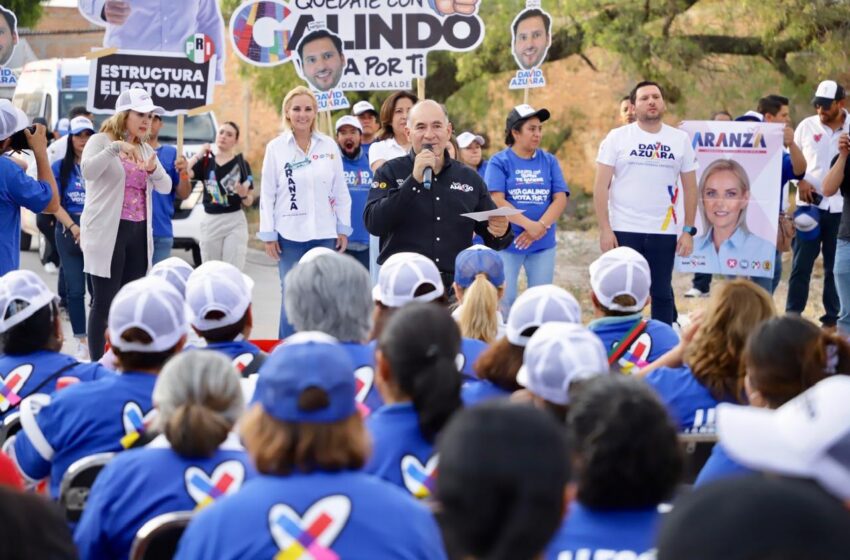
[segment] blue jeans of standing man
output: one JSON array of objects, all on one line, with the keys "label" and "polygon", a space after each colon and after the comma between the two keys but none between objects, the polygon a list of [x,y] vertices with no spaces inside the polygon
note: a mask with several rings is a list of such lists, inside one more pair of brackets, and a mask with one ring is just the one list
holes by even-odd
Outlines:
[{"label": "blue jeans of standing man", "polygon": [[152,266],[163,260],[170,257],[173,246],[174,237],[153,237],[153,245]]},{"label": "blue jeans of standing man", "polygon": [[651,281],[650,293],[651,299],[651,318],[670,324],[676,321],[677,314],[672,284],[672,276],[677,240],[677,235],[635,233],[631,232],[614,232],[619,246],[625,246],[634,249],[646,259],[650,267]]},{"label": "blue jeans of standing man", "polygon": [[327,239],[313,240],[305,242],[299,242],[287,240],[278,234],[278,241],[281,253],[278,265],[279,269],[281,290],[281,303],[279,333],[279,338],[284,339],[295,332],[294,327],[288,322],[285,309],[285,276],[298,262],[303,255],[312,248],[319,247],[326,247],[334,250],[337,239]]},{"label": "blue jeans of standing man", "polygon": [[842,239],[838,239],[835,257],[834,270],[835,283],[840,301],[840,311],[837,323],[838,328],[841,334],[846,337],[850,335],[850,242]]},{"label": "blue jeans of standing man", "polygon": [[840,305],[834,273],[837,237],[841,214],[821,210],[819,226],[820,230],[818,238],[811,240],[802,240],[798,234],[793,241],[793,252],[792,271],[789,279],[788,296],[786,304],[786,312],[800,314],[805,310],[809,293],[812,270],[819,253],[823,253],[824,283],[822,298],[825,314],[819,319],[824,326],[836,326],[840,309]]},{"label": "blue jeans of standing man", "polygon": [[535,252],[517,253],[506,250],[498,252],[504,264],[506,283],[505,293],[502,304],[505,317],[517,296],[519,272],[521,268],[525,268],[527,279],[527,287],[531,287],[553,283],[556,248],[551,248]]}]

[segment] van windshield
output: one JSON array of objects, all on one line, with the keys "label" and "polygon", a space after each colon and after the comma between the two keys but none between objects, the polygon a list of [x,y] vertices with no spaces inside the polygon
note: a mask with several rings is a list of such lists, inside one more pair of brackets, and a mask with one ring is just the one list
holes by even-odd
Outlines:
[{"label": "van windshield", "polygon": [[[185,117],[184,126],[184,143],[189,144],[201,144],[214,142],[216,137],[216,132],[211,114],[203,114],[201,115]],[[177,137],[177,118],[174,116],[165,116],[163,119],[163,125],[159,134],[159,141],[165,143],[176,143]]]}]

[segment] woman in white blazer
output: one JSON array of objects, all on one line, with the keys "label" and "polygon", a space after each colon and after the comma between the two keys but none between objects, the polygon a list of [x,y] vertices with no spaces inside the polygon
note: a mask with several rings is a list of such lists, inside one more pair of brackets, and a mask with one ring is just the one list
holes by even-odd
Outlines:
[{"label": "woman in white blazer", "polygon": [[145,276],[149,268],[153,249],[151,213],[152,209],[151,191],[170,193],[172,181],[157,158],[155,150],[146,143],[153,114],[163,114],[163,108],[154,105],[149,93],[142,89],[130,89],[119,95],[116,105],[116,113],[101,125],[101,132],[91,137],[82,154],[81,169],[86,191],[86,205],[81,216],[80,246],[85,260],[85,272],[91,276],[93,293],[88,323],[90,359],[97,361],[104,353],[105,331],[109,309],[115,295],[124,284]]}]

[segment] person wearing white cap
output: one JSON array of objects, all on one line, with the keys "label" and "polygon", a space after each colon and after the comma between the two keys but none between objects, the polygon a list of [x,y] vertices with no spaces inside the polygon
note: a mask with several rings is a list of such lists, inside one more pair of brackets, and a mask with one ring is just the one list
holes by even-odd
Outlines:
[{"label": "person wearing white cap", "polygon": [[346,252],[355,258],[368,270],[370,265],[369,256],[369,248],[370,238],[363,219],[363,214],[371,185],[373,174],[368,162],[368,153],[362,146],[362,126],[359,120],[353,116],[347,115],[338,119],[335,126],[337,143],[341,152],[346,183],[352,200],[351,215],[352,226],[353,230],[350,237]]},{"label": "person wearing white cap", "polygon": [[380,128],[380,124],[378,119],[379,115],[374,106],[367,100],[356,102],[352,108],[352,115],[357,118],[361,125],[362,129],[362,133],[361,146],[368,159],[370,148],[375,139]]},{"label": "person wearing white cap", "polygon": [[465,405],[470,406],[486,400],[508,396],[521,388],[517,381],[517,373],[522,365],[524,349],[533,333],[544,324],[552,321],[574,323],[581,323],[581,310],[578,302],[568,291],[553,285],[531,287],[518,297],[509,314],[506,327],[506,334],[484,350],[474,364],[474,378],[466,378],[462,391],[462,397]]},{"label": "person wearing white cap", "polygon": [[61,352],[64,339],[61,316],[57,305],[58,299],[34,272],[26,270],[10,271],[0,278],[0,375],[5,388],[0,401],[0,419],[19,413],[22,400],[33,393],[49,394],[56,390],[57,379],[68,375],[84,382],[111,375],[109,371],[95,363],[82,363]]},{"label": "person wearing white cap", "polygon": [[263,161],[260,200],[260,219],[257,237],[265,243],[266,254],[278,264],[281,289],[281,305],[278,338],[283,339],[295,331],[288,321],[284,304],[286,273],[312,248],[321,246],[345,252],[351,232],[351,197],[346,185],[342,159],[339,148],[334,140],[316,129],[318,105],[315,93],[303,86],[296,86],[285,95],[282,108],[284,132],[268,144]]},{"label": "person wearing white cap", "polygon": [[[839,150],[839,140],[841,136],[850,132],[850,120],[845,106],[846,90],[834,80],[824,80],[819,84],[812,101],[816,114],[803,119],[795,130],[794,141],[801,149],[807,164],[804,178],[798,182],[796,202],[798,207],[810,204],[818,208],[820,216],[818,234],[811,239],[805,239],[798,236],[793,243],[793,258],[785,311],[800,314],[804,312],[807,306],[813,268],[819,254],[823,255],[824,278],[822,299],[825,313],[819,318],[825,328],[835,328],[839,316],[841,304],[837,287],[839,282],[834,273],[840,223],[843,209],[843,195],[837,191],[827,197],[822,184]],[[846,255],[842,260],[840,271],[848,266]]]},{"label": "person wearing white cap", "polygon": [[186,287],[189,277],[195,269],[186,261],[178,257],[170,257],[153,265],[148,275],[161,277],[170,283],[184,298],[186,293]]},{"label": "person wearing white cap", "polygon": [[654,319],[644,319],[642,312],[650,300],[651,273],[646,259],[636,251],[628,247],[618,247],[602,255],[589,266],[592,299],[595,319],[587,326],[603,341],[611,366],[626,374],[640,369],[664,355],[678,344],[679,338],[670,325]]},{"label": "person wearing white cap", "polygon": [[[599,146],[594,192],[594,207],[600,230],[600,248],[604,252],[619,246],[629,246],[641,253],[649,263],[651,275],[652,318],[671,324],[678,319],[671,280],[675,256],[686,257],[692,253],[697,203],[696,160],[694,151],[687,133],[662,123],[666,107],[661,86],[651,81],[641,81],[631,91],[630,100],[635,109],[636,122],[611,130]],[[684,198],[684,216],[679,203]]]},{"label": "person wearing white cap", "polygon": [[220,352],[231,360],[239,373],[245,377],[257,372],[267,356],[259,348],[248,341],[253,325],[253,316],[251,302],[254,281],[231,264],[219,261],[210,261],[201,265],[191,273],[186,284],[186,299],[191,315],[190,323],[195,332],[206,341],[206,349]]},{"label": "person wearing white cap", "polygon": [[458,160],[476,170],[480,176],[485,177],[488,160],[483,157],[482,150],[485,144],[485,140],[482,136],[466,131],[457,136],[457,144],[459,149]]},{"label": "person wearing white cap", "polygon": [[152,214],[152,190],[169,194],[173,183],[158,159],[155,151],[146,143],[154,114],[163,114],[163,109],[155,105],[150,95],[144,89],[129,89],[120,94],[116,102],[116,113],[104,122],[100,132],[89,139],[82,154],[80,166],[86,189],[86,202],[81,217],[80,246],[84,256],[84,269],[92,281],[92,303],[88,321],[89,349],[92,360],[98,360],[104,352],[104,333],[111,300],[122,286],[145,275],[150,267],[153,253]]},{"label": "person wearing white cap", "polygon": [[509,217],[515,240],[502,253],[507,283],[503,304],[504,311],[509,310],[517,296],[520,269],[525,269],[528,287],[551,284],[554,278],[556,247],[556,223],[566,208],[570,192],[556,157],[540,148],[544,122],[550,118],[548,109],[536,109],[526,104],[513,107],[506,120],[505,135],[506,149],[494,154],[487,167],[486,182],[496,206],[520,209],[524,213]]},{"label": "person wearing white cap", "polygon": [[[59,207],[59,194],[46,152],[47,145],[46,128],[42,125],[35,125],[35,129],[29,128],[29,120],[26,114],[6,99],[0,99],[0,151],[3,155],[0,159],[0,230],[5,233],[0,240],[0,276],[19,267],[20,255],[20,222],[21,208],[26,208],[35,213],[54,213]],[[23,169],[7,155],[13,150],[19,151],[27,148],[32,149],[36,162],[37,180],[27,176]]]},{"label": "person wearing white cap", "polygon": [[[52,497],[58,497],[60,483],[65,472],[76,460],[96,453],[121,451],[144,443],[149,434],[144,418],[152,408],[152,395],[157,375],[167,360],[181,350],[186,340],[186,324],[183,299],[174,287],[161,278],[146,277],[125,285],[115,297],[110,309],[108,339],[115,353],[121,373],[92,382],[73,385],[56,394],[49,403],[41,407],[37,415],[22,415],[22,430],[16,437],[13,448],[15,461],[25,478],[35,481],[50,477],[49,489]],[[23,401],[24,412],[32,407],[28,401]]]}]

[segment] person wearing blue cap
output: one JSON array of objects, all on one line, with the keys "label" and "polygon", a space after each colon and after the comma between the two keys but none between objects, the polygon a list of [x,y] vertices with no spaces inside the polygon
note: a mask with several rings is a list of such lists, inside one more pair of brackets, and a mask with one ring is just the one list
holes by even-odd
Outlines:
[{"label": "person wearing blue cap", "polygon": [[453,314],[459,325],[463,336],[479,340],[489,344],[504,334],[505,326],[499,307],[501,299],[504,294],[505,278],[504,265],[499,253],[483,245],[475,245],[458,253],[455,263],[455,278],[453,287],[456,298],[459,303]]},{"label": "person wearing blue cap", "polygon": [[356,407],[354,367],[345,350],[332,337],[315,331],[292,334],[269,358],[260,370],[253,407],[241,421],[241,436],[259,475],[245,483],[239,492],[216,502],[194,517],[180,541],[175,558],[179,560],[229,559],[285,557],[356,558],[442,559],[446,557],[437,525],[429,511],[404,491],[361,470],[368,457],[368,436]]},{"label": "person wearing blue cap", "polygon": [[410,303],[394,314],[381,334],[376,353],[376,381],[385,405],[368,418],[367,425],[373,441],[373,452],[365,470],[407,490],[418,499],[431,498],[438,467],[438,458],[434,450],[435,439],[452,416],[462,405],[460,395],[461,379],[455,362],[460,348],[460,332],[446,309],[424,303]]},{"label": "person wearing blue cap", "polygon": [[216,352],[196,350],[183,353],[170,360],[156,380],[153,396],[157,412],[155,427],[162,433],[147,446],[118,455],[100,472],[89,494],[83,515],[75,530],[74,538],[81,557],[91,560],[128,557],[134,537],[144,524],[158,515],[178,511],[199,511],[215,501],[238,491],[243,482],[255,474],[235,434],[230,432],[244,409],[244,402],[238,376],[229,360]]}]

